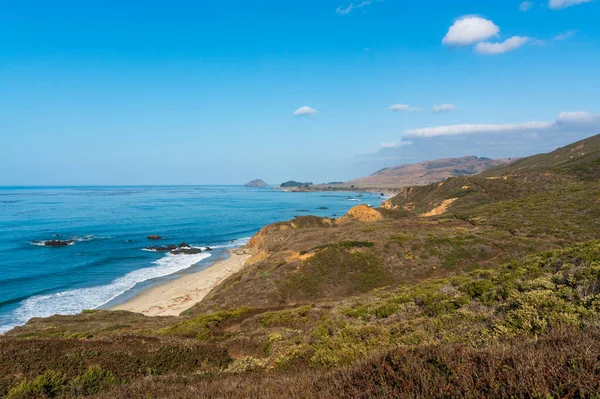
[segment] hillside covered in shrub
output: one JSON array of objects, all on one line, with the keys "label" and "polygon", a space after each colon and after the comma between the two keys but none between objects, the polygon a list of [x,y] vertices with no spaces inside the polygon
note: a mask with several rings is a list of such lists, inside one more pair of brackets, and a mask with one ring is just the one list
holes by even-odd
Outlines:
[{"label": "hillside covered in shrub", "polygon": [[177,317],[151,317],[125,312],[87,311],[79,315],[35,319],[0,338],[0,397],[15,398],[54,397],[157,398],[257,398],[416,397],[420,398],[479,397],[599,397],[600,388],[600,135],[550,153],[528,158],[472,176],[452,178],[440,183],[408,188],[376,210],[362,205],[337,220],[308,216],[264,227],[246,246],[252,255],[243,270],[226,280],[198,304]]}]

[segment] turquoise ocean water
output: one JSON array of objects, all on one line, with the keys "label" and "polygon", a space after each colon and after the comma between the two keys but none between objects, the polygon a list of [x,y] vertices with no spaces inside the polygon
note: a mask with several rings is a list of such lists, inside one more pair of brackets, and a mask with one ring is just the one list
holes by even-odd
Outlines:
[{"label": "turquoise ocean water", "polygon": [[[74,314],[82,310],[109,306],[127,299],[144,289],[168,279],[199,270],[222,258],[226,249],[241,245],[266,224],[287,220],[300,215],[339,216],[361,202],[378,207],[382,200],[375,194],[366,194],[360,198],[354,193],[287,193],[266,189],[245,188],[238,186],[187,186],[183,187],[104,187],[0,188],[0,333],[35,317],[44,317],[56,314]],[[211,246],[215,251],[192,255],[171,255],[143,250],[150,245],[178,244],[183,242],[200,247]],[[57,248],[41,246],[38,241],[74,239],[73,245]],[[150,242],[146,237],[153,234],[163,235],[164,241]]]}]

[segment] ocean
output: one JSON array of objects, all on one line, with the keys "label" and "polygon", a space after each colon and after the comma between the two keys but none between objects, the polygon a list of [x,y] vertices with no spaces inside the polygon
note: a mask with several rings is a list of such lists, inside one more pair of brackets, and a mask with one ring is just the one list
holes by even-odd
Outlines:
[{"label": "ocean", "polygon": [[[119,303],[160,282],[202,269],[224,256],[226,249],[242,245],[263,226],[274,222],[288,220],[301,215],[340,216],[361,202],[378,207],[382,200],[378,195],[365,193],[363,198],[352,192],[287,193],[270,189],[248,188],[237,186],[191,186],[159,187],[0,187],[0,333],[27,322],[31,317],[45,317],[57,314],[76,314],[85,309],[103,308]],[[195,247],[210,247],[214,249],[194,255],[174,255],[148,251],[147,247],[156,245],[179,244],[183,242]],[[72,244],[64,247],[46,247],[41,243],[48,240],[73,240]],[[148,235],[161,235],[162,241],[148,241]]]}]

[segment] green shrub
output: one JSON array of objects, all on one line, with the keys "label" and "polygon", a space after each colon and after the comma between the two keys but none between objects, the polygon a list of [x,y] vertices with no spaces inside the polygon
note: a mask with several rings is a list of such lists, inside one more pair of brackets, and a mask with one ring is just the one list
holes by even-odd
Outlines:
[{"label": "green shrub", "polygon": [[72,393],[77,396],[84,395],[84,396],[95,395],[112,388],[116,386],[116,380],[112,372],[103,369],[99,366],[95,366],[90,368],[82,375],[74,379],[71,385]]},{"label": "green shrub", "polygon": [[330,248],[350,249],[355,248],[372,248],[376,245],[372,242],[366,241],[342,241],[342,242],[330,244],[321,245],[314,248],[314,250]]},{"label": "green shrub", "polygon": [[391,302],[387,302],[377,307],[373,310],[373,314],[378,318],[381,319],[386,318],[400,311],[403,307],[401,304]]},{"label": "green shrub", "polygon": [[318,341],[313,345],[314,353],[310,360],[310,364],[314,367],[322,367],[326,368],[337,367],[349,364],[369,354],[372,350],[389,346],[391,342],[391,336],[389,330],[383,327],[373,326],[368,325],[359,327],[347,326],[341,329],[333,336],[324,337]]},{"label": "green shrub", "polygon": [[308,321],[307,315],[311,308],[312,307],[307,305],[295,309],[278,311],[265,312],[263,315],[261,320],[264,327],[289,326],[293,326],[304,323]]},{"label": "green shrub", "polygon": [[17,385],[10,390],[7,396],[8,399],[15,399],[36,398],[40,396],[54,398],[62,394],[66,389],[67,376],[63,373],[58,371],[47,371],[30,381],[26,379],[23,380]]},{"label": "green shrub", "polygon": [[223,311],[199,316],[193,319],[178,323],[172,326],[161,329],[161,334],[166,335],[177,335],[189,337],[195,337],[200,340],[209,341],[212,333],[221,323],[227,320],[238,318],[252,311],[252,308],[241,307],[228,311]]},{"label": "green shrub", "polygon": [[562,299],[554,292],[550,290],[538,290],[519,294],[509,302],[504,320],[495,326],[500,333],[519,334],[525,333],[538,335],[546,331],[549,327],[563,325],[578,326],[581,322],[582,317],[586,316],[586,312],[583,307],[575,305]]}]

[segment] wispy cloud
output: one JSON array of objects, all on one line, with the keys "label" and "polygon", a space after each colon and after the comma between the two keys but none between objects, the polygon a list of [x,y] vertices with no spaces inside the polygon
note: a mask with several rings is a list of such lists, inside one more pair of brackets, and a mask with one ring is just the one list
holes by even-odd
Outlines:
[{"label": "wispy cloud", "polygon": [[390,111],[399,112],[412,112],[421,110],[421,108],[409,106],[408,104],[397,104],[393,105],[388,108]]},{"label": "wispy cloud", "polygon": [[555,121],[537,121],[514,124],[464,124],[432,127],[426,128],[406,130],[403,134],[404,137],[418,137],[425,138],[479,134],[510,133],[537,133],[547,131],[571,133],[572,132],[587,132],[592,133],[600,129],[600,114],[594,114],[581,111],[576,112],[561,112]]},{"label": "wispy cloud", "polygon": [[380,148],[398,148],[406,146],[409,146],[415,144],[411,141],[407,140],[400,140],[402,141],[391,143],[382,143],[380,144]]},{"label": "wispy cloud", "polygon": [[525,12],[529,11],[534,6],[533,2],[529,1],[523,1],[519,6],[520,11]]},{"label": "wispy cloud", "polygon": [[484,42],[478,43],[475,48],[475,51],[479,54],[487,55],[491,55],[500,54],[515,50],[529,42],[531,39],[527,37],[514,36],[504,41],[498,43]]},{"label": "wispy cloud", "polygon": [[576,28],[572,30],[569,30],[559,34],[551,38],[547,39],[533,39],[529,42],[533,45],[538,46],[546,46],[554,42],[558,42],[567,40],[572,38],[579,32]]},{"label": "wispy cloud", "polygon": [[578,30],[574,29],[575,30],[569,30],[554,37],[553,40],[558,41],[563,41],[573,37],[578,33]]},{"label": "wispy cloud", "polygon": [[319,112],[317,110],[311,107],[307,106],[303,106],[294,111],[293,116],[310,116],[315,115]]},{"label": "wispy cloud", "polygon": [[377,150],[364,152],[359,153],[359,155],[369,157],[385,158],[390,155],[392,158],[396,158],[399,152],[403,152],[402,148],[414,145],[413,141],[401,139],[401,140],[397,142],[381,143]]},{"label": "wispy cloud", "polygon": [[451,26],[443,39],[442,43],[449,46],[464,46],[472,44],[497,36],[501,29],[491,21],[477,16],[467,16],[459,19]]},{"label": "wispy cloud", "polygon": [[548,7],[555,10],[562,9],[582,4],[591,2],[593,0],[549,0]]},{"label": "wispy cloud", "polygon": [[362,8],[371,4],[374,2],[381,2],[385,0],[365,0],[359,3],[352,3],[347,6],[341,6],[336,9],[336,13],[337,13],[341,15],[346,15],[348,14],[354,10]]},{"label": "wispy cloud", "polygon": [[452,112],[457,110],[458,108],[456,105],[452,104],[440,104],[442,105],[437,105],[432,108],[432,111],[435,113]]}]

